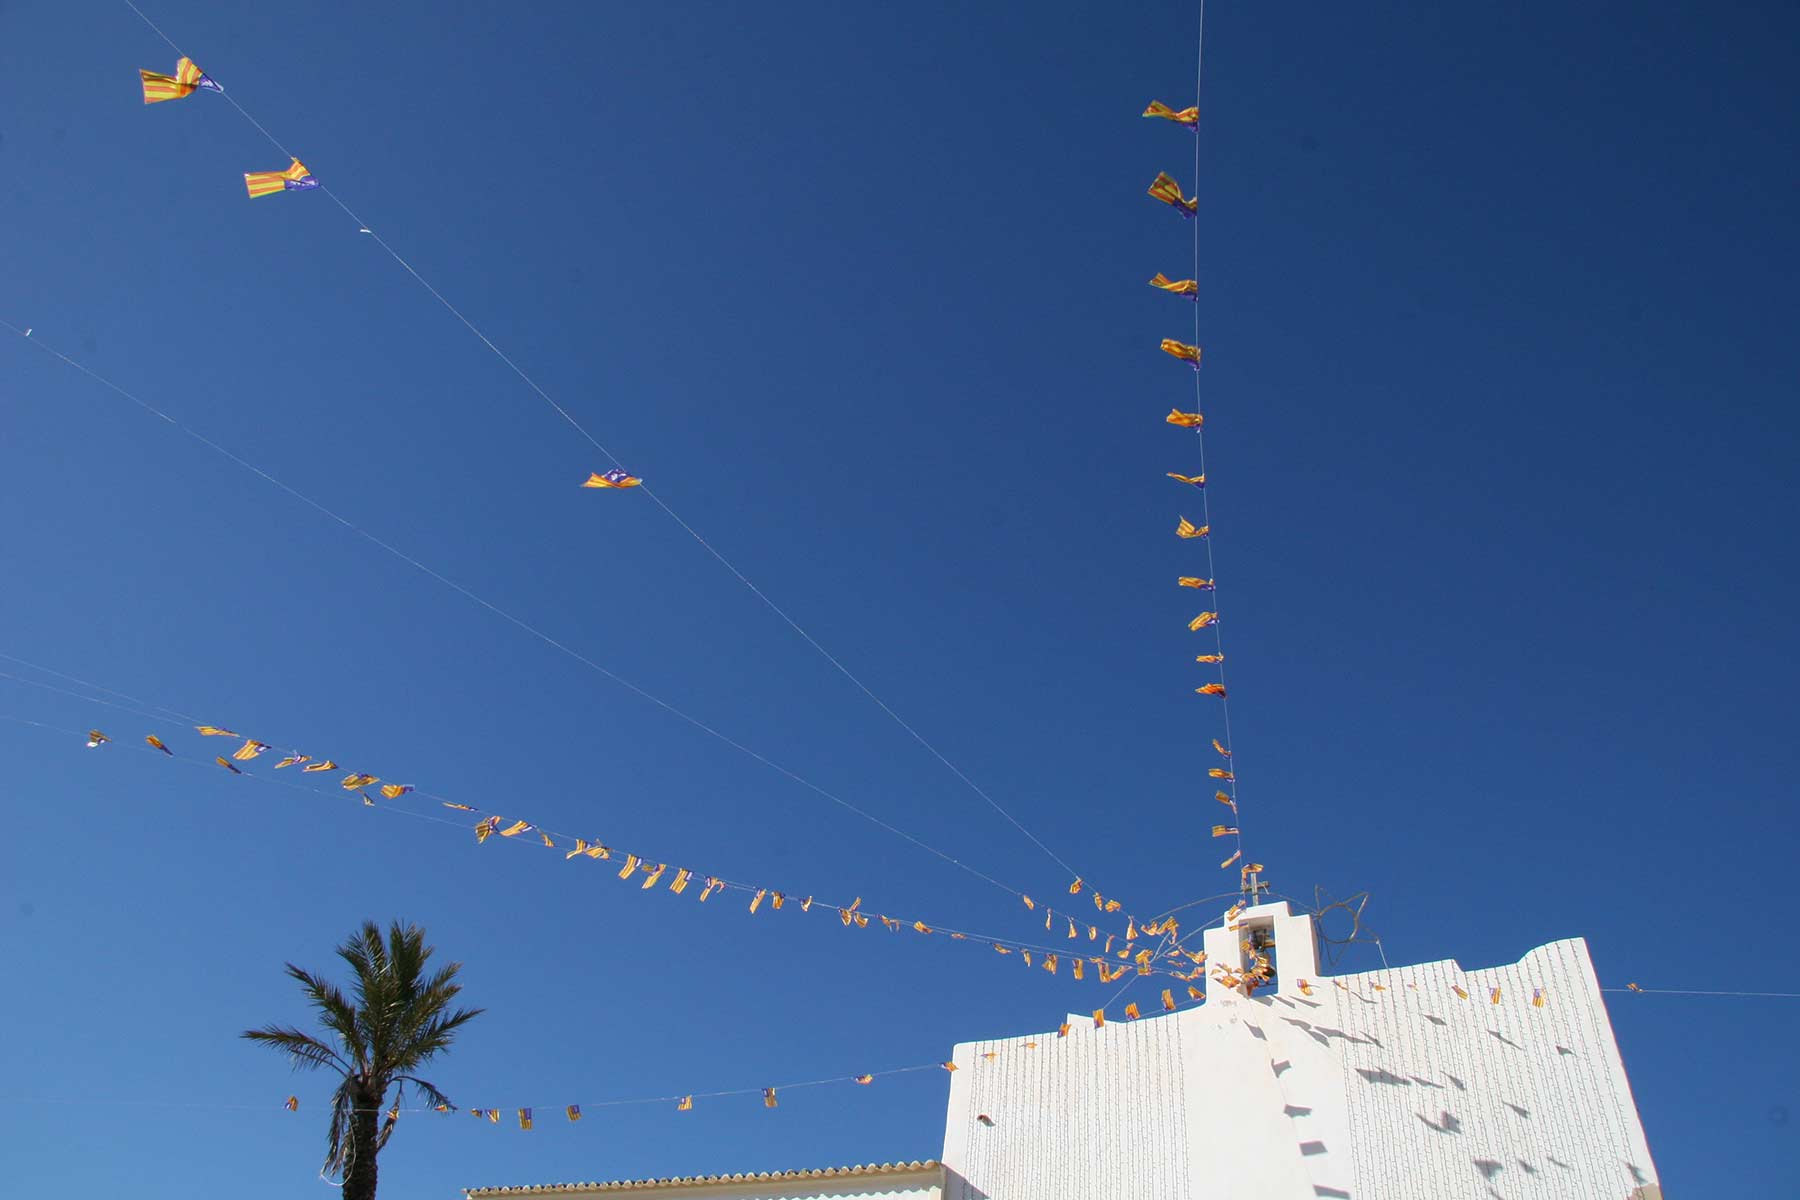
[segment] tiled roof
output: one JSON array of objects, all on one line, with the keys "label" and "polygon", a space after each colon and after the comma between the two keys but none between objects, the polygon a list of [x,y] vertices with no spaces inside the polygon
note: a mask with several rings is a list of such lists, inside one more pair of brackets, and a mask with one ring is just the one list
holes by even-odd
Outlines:
[{"label": "tiled roof", "polygon": [[638,1189],[711,1186],[739,1183],[768,1183],[817,1181],[923,1172],[937,1169],[940,1165],[936,1160],[772,1172],[750,1173],[539,1185],[509,1186],[465,1189],[465,1196],[472,1200],[488,1197],[536,1195],[563,1193],[592,1193]]}]

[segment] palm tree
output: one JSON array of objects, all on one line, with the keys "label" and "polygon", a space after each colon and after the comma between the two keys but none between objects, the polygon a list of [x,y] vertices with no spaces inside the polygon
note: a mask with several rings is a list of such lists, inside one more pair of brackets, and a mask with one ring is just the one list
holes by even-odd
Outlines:
[{"label": "palm tree", "polygon": [[[330,980],[289,963],[285,967],[316,1011],[322,1038],[292,1027],[271,1025],[243,1032],[241,1036],[288,1054],[295,1069],[325,1069],[337,1073],[341,1080],[333,1096],[324,1171],[342,1177],[342,1200],[375,1200],[377,1181],[377,1157],[391,1135],[409,1084],[436,1106],[451,1105],[439,1088],[414,1073],[450,1048],[456,1030],[484,1010],[449,1008],[462,986],[454,980],[462,964],[454,962],[428,975],[425,969],[434,949],[424,943],[424,930],[395,921],[384,938],[377,924],[368,921],[335,951],[354,973],[353,1002]],[[395,1086],[397,1090],[390,1109],[386,1096]]]}]

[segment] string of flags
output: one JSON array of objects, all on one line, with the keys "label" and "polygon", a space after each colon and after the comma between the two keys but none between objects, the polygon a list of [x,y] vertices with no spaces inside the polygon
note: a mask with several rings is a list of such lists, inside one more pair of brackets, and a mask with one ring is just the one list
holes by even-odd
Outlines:
[{"label": "string of flags", "polygon": [[[1212,529],[1205,471],[1204,416],[1199,405],[1201,356],[1197,278],[1173,280],[1158,271],[1148,282],[1155,289],[1196,302],[1193,312],[1194,342],[1163,337],[1159,349],[1194,369],[1195,411],[1173,408],[1164,419],[1167,425],[1195,432],[1201,466],[1199,474],[1165,471],[1166,477],[1197,492],[1202,518],[1199,524],[1180,514],[1174,534],[1185,542],[1199,542],[1205,548],[1206,573],[1178,575],[1176,586],[1208,593],[1209,601],[1217,589],[1211,537]],[[1230,809],[1233,820],[1212,825],[1212,838],[1232,840],[1231,852],[1219,863],[1222,870],[1241,862],[1243,854],[1235,771],[1230,768],[1232,753],[1224,652],[1218,605],[1213,602],[1188,620],[1187,627],[1193,633],[1213,632],[1211,650],[1195,655],[1196,664],[1213,668],[1217,676],[1194,687],[1195,695],[1220,701],[1224,741],[1214,736],[1210,743],[1225,765],[1208,770],[1209,778],[1225,785],[1215,789],[1214,798]],[[1176,209],[1185,218],[1192,219],[1197,212],[1199,150],[1195,144],[1196,196],[1185,196],[1179,182],[1165,172],[1159,172],[1148,190],[1149,196]],[[1141,116],[1186,126],[1198,134],[1198,96],[1194,105],[1177,111],[1159,100],[1150,102]],[[1248,895],[1260,888],[1261,863],[1240,866],[1240,885]],[[1199,259],[1199,229],[1196,221],[1191,232],[1196,277]]]},{"label": "string of flags", "polygon": [[[935,1063],[771,1086],[702,1093],[677,1094],[589,1103],[588,1108],[631,1105],[669,1104],[678,1112],[693,1112],[697,1099],[722,1099],[760,1095],[764,1109],[778,1109],[781,1092],[844,1083],[870,1087],[879,1078],[937,1069],[949,1074],[959,1071],[958,1063],[948,1060]],[[1162,989],[1156,1002],[1130,1002],[1115,1012],[1126,1024],[1200,1005],[1206,1001],[1204,989],[1190,985],[1181,993],[1172,988]],[[478,1119],[494,1125],[515,1120],[520,1131],[532,1131],[539,1108],[554,1112],[560,1110],[570,1124],[583,1120],[583,1104],[572,1103],[554,1106],[475,1107],[465,1110]],[[977,1052],[974,1061],[977,1069],[1015,1055],[1025,1055],[1043,1048],[1037,1040],[1026,1040],[1012,1047]],[[1417,982],[1407,982],[1399,992],[1377,980],[1367,980],[1376,1001],[1406,992],[1422,999],[1423,993]],[[445,1115],[459,1110],[452,1104],[439,1104],[431,1107],[389,1108],[385,1113],[393,1121],[402,1113],[431,1113]],[[1532,987],[1528,1006],[1543,1010],[1549,1003],[1549,988]],[[1110,1020],[1108,1007],[1091,1010],[1091,1029],[1104,1032]],[[1296,979],[1296,987],[1304,996],[1313,996],[1326,980]],[[1484,989],[1490,1005],[1502,1005],[1505,994],[1500,986]],[[1328,981],[1346,994],[1363,996],[1363,992],[1341,978]],[[1215,977],[1235,988],[1232,968],[1215,968]],[[1473,996],[1469,989],[1450,983],[1449,992],[1466,1002]],[[1075,1027],[1070,1020],[1058,1025],[1054,1039],[1067,1038]],[[282,1106],[288,1111],[298,1111],[298,1098],[289,1095]],[[1633,983],[1630,990],[1643,991]]]},{"label": "string of flags", "polygon": [[[621,881],[635,883],[641,892],[660,888],[679,896],[692,889],[702,904],[729,890],[748,897],[747,912],[752,916],[763,910],[834,913],[845,928],[868,929],[874,922],[893,934],[907,929],[916,934],[990,946],[997,955],[1015,956],[1022,965],[1056,975],[1064,973],[1078,981],[1114,982],[1128,975],[1198,978],[1205,955],[1142,943],[1145,938],[1173,938],[1181,927],[1174,917],[1166,917],[1140,926],[1128,913],[1124,935],[1103,931],[1098,923],[1040,905],[1028,895],[1022,897],[1027,909],[1044,911],[1046,931],[1062,934],[1062,947],[1036,944],[865,910],[860,896],[846,905],[764,885],[739,882],[607,844],[603,839],[551,831],[528,819],[505,817],[363,771],[346,770],[333,760],[294,751],[278,751],[274,745],[224,727],[204,724],[193,727],[199,736],[234,739],[240,743],[229,755],[214,755],[213,764],[236,776],[273,781],[271,777],[249,774],[238,765],[279,753],[272,770],[297,769],[298,774],[343,773],[336,781],[339,789],[358,797],[368,807],[410,795],[437,801],[444,808],[478,817],[471,829],[479,846],[494,838],[526,842],[562,852],[565,860],[606,861]],[[1086,893],[1100,914],[1119,914],[1123,905],[1092,890],[1079,879],[1069,886],[1070,895]],[[145,746],[170,757],[179,757],[164,739],[152,733],[144,737]],[[94,749],[113,740],[98,729],[88,731],[88,745]]]}]

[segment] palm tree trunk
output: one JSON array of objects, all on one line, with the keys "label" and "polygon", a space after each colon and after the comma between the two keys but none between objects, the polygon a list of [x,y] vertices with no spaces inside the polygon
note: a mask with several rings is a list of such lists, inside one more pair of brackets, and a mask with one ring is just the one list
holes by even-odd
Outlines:
[{"label": "palm tree trunk", "polygon": [[359,1089],[355,1096],[355,1108],[350,1125],[352,1154],[342,1188],[342,1200],[375,1200],[377,1187],[377,1130],[381,1095]]}]

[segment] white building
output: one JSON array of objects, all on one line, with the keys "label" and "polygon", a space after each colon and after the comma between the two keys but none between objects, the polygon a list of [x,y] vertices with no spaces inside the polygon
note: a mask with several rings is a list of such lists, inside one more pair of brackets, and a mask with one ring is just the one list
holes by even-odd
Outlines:
[{"label": "white building", "polygon": [[1071,1015],[1065,1029],[955,1047],[942,1163],[686,1180],[471,1190],[471,1199],[523,1194],[570,1197],[598,1191],[756,1200],[887,1198],[962,1200],[1203,1200],[1448,1200],[1499,1196],[1509,1200],[1660,1200],[1660,1187],[1585,944],[1578,938],[1538,947],[1514,965],[1469,971],[1450,961],[1321,978],[1312,919],[1273,902],[1248,909],[1232,925],[1203,934],[1209,967],[1246,964],[1242,941],[1253,937],[1274,962],[1275,982],[1251,997],[1209,978],[1203,1004],[1166,1013],[1154,991],[1141,1021]]}]

